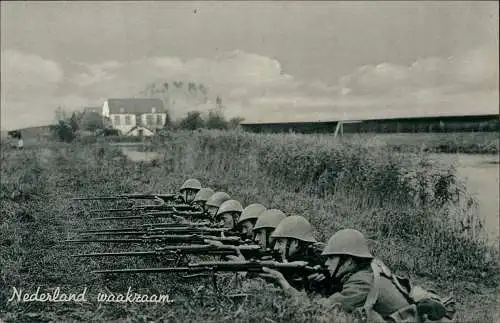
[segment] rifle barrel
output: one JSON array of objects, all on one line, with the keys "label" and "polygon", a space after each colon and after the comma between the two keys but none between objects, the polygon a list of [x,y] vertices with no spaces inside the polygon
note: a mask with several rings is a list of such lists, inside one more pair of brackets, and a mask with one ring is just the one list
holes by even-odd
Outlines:
[{"label": "rifle barrel", "polygon": [[143,251],[141,252],[120,252],[100,253],[76,254],[72,255],[74,257],[91,257],[110,256],[139,256],[154,255],[158,253],[154,251]]},{"label": "rifle barrel", "polygon": [[96,242],[103,243],[137,243],[148,242],[143,239],[96,239],[92,240],[65,240],[65,242],[72,243],[92,243]]},{"label": "rifle barrel", "polygon": [[301,266],[291,263],[279,263],[272,261],[245,261],[241,262],[208,262],[192,263],[185,267],[175,267],[153,268],[118,269],[110,270],[102,270],[92,271],[92,273],[150,273],[173,272],[193,272],[214,271],[237,272],[262,272],[263,267],[269,267],[280,271],[283,270],[304,270],[308,273],[313,273],[323,271],[322,269],[318,269],[308,266]]},{"label": "rifle barrel", "polygon": [[125,269],[103,270],[97,270],[90,272],[94,274],[101,273],[105,274],[108,273],[139,273],[143,272],[148,273],[174,272],[197,272],[210,270],[212,268],[200,268],[180,267],[168,267],[164,268],[145,268]]}]

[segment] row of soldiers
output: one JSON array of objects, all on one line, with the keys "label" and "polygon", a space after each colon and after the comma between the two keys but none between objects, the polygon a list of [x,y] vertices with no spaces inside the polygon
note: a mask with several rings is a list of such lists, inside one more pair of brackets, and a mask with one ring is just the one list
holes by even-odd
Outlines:
[{"label": "row of soldiers", "polygon": [[[318,242],[314,236],[314,229],[308,220],[302,216],[292,215],[288,216],[278,209],[268,209],[263,205],[256,203],[243,208],[240,202],[230,197],[227,193],[203,187],[198,179],[188,179],[180,188],[177,200],[194,207],[197,211],[181,210],[176,211],[177,216],[209,219],[213,226],[220,226],[227,229],[225,235],[239,236],[243,240],[257,244],[264,249],[272,249],[281,263],[302,263],[320,270],[304,278],[297,279],[295,274],[265,267],[258,276],[280,287],[288,294],[295,295],[303,291],[328,298],[330,304],[367,322],[407,322],[442,321],[451,320],[455,312],[455,301],[450,297],[443,299],[434,292],[412,284],[409,280],[396,275],[379,259],[375,258],[369,249],[366,239],[362,233],[354,229],[345,229],[335,232],[326,243]],[[248,260],[240,251],[235,255],[224,256],[227,261],[241,261]],[[209,241],[214,246],[222,245],[221,241]]]}]

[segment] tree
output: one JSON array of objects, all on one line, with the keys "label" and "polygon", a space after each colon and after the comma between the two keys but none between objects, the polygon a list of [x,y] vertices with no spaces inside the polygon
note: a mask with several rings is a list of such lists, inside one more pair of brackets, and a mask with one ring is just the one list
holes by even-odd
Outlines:
[{"label": "tree", "polygon": [[179,126],[182,129],[193,130],[201,128],[204,126],[204,121],[201,116],[201,113],[198,111],[191,111],[187,113],[187,116],[180,121]]},{"label": "tree", "polygon": [[70,142],[75,138],[75,134],[69,122],[70,121],[59,120],[57,124],[53,126],[51,126],[51,129],[53,133],[56,138],[57,139],[61,141]]},{"label": "tree", "polygon": [[64,121],[68,119],[67,114],[67,112],[60,106],[56,109],[55,114],[55,122]]},{"label": "tree", "polygon": [[70,119],[69,118],[69,123],[71,127],[74,132],[78,130],[79,128],[79,119],[81,119],[77,116],[76,112],[73,112]]},{"label": "tree", "polygon": [[224,116],[220,110],[213,110],[209,112],[206,123],[206,127],[209,129],[219,129],[223,130],[228,128],[228,123]]},{"label": "tree", "polygon": [[83,115],[80,124],[81,129],[93,132],[97,130],[104,129],[104,122],[103,118],[99,113],[95,112],[88,112]]},{"label": "tree", "polygon": [[172,126],[172,119],[170,115],[169,111],[166,111],[165,124],[164,122],[163,129],[170,129]]},{"label": "tree", "polygon": [[229,120],[229,128],[235,128],[239,126],[244,119],[245,118],[239,117],[234,117]]}]

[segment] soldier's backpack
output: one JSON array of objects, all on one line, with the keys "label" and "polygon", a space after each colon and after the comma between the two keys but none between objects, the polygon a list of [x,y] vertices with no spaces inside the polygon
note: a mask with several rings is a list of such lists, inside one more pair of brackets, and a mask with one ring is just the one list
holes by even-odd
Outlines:
[{"label": "soldier's backpack", "polygon": [[[434,291],[424,289],[419,286],[412,286],[410,280],[394,275],[387,266],[377,259],[373,259],[371,266],[374,276],[374,285],[367,297],[364,306],[354,311],[354,316],[361,322],[407,322],[414,322],[418,323],[423,322],[427,319],[435,321],[445,318],[452,319],[455,311],[453,298],[449,297],[443,301]],[[380,279],[381,274],[391,280],[398,289],[407,299],[410,305],[400,309],[385,319],[373,309],[377,301],[379,293]]]}]

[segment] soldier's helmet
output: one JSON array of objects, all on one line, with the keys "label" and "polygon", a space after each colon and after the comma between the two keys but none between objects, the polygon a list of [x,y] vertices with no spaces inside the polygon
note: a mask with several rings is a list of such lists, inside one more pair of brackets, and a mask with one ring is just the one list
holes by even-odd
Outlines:
[{"label": "soldier's helmet", "polygon": [[268,228],[275,229],[279,224],[282,220],[286,218],[286,216],[281,210],[277,209],[269,209],[265,211],[258,217],[256,222],[254,226],[254,230],[256,230],[264,228]]},{"label": "soldier's helmet", "polygon": [[220,215],[224,213],[231,212],[237,212],[241,213],[243,210],[243,208],[240,202],[235,200],[227,200],[221,204],[217,212],[217,215]]},{"label": "soldier's helmet", "polygon": [[363,234],[357,230],[351,229],[344,229],[336,232],[329,240],[325,248],[322,253],[323,256],[336,255],[348,255],[361,258],[373,258],[373,255],[370,253],[367,242]]},{"label": "soldier's helmet", "polygon": [[181,193],[184,190],[189,189],[196,190],[200,190],[202,187],[200,181],[196,179],[190,178],[184,182],[180,189]]},{"label": "soldier's helmet", "polygon": [[193,202],[206,202],[211,196],[215,194],[215,191],[209,188],[203,188],[199,190],[195,196]]},{"label": "soldier's helmet", "polygon": [[238,221],[238,225],[248,220],[256,219],[267,209],[263,205],[256,203],[255,204],[251,204],[244,208],[240,217]]},{"label": "soldier's helmet", "polygon": [[317,242],[313,235],[313,229],[310,223],[304,217],[300,216],[293,215],[285,218],[280,222],[272,234],[270,238],[291,238],[306,242]]},{"label": "soldier's helmet", "polygon": [[216,192],[208,199],[205,205],[210,207],[215,207],[219,208],[224,202],[230,200],[230,196],[227,193],[223,192]]}]

